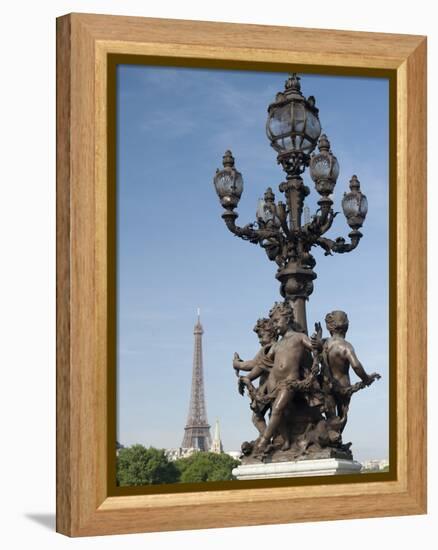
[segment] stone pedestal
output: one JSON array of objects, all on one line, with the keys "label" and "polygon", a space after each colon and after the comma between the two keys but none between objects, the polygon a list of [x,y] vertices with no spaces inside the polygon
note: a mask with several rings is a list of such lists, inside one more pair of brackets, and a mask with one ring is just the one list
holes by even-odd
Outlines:
[{"label": "stone pedestal", "polygon": [[328,458],[326,459],[306,460],[292,461],[286,462],[256,463],[240,465],[232,471],[233,475],[239,480],[245,480],[277,478],[302,477],[353,474],[359,473],[362,467],[360,463],[354,460],[350,460],[334,458]]}]

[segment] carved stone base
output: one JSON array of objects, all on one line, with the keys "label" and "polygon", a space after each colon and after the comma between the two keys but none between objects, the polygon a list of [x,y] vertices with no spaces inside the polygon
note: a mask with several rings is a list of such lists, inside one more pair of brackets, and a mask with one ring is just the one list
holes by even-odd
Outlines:
[{"label": "carved stone base", "polygon": [[302,460],[286,462],[264,463],[256,463],[239,465],[237,468],[233,469],[232,474],[239,480],[245,480],[277,478],[302,477],[353,474],[359,473],[362,467],[360,463],[354,460],[349,460],[333,458],[309,460]]}]

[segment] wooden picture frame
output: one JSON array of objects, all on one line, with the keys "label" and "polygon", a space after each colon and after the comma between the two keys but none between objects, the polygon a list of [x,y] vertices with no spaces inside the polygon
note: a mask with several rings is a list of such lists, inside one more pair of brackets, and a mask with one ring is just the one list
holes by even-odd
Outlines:
[{"label": "wooden picture frame", "polygon": [[[81,14],[70,14],[57,19],[57,532],[74,536],[175,530],[426,513],[426,37],[418,36],[339,31]],[[308,483],[208,491],[172,492],[115,496],[109,490],[109,427],[111,423],[109,399],[114,391],[108,372],[109,342],[114,336],[108,324],[115,306],[109,298],[111,253],[109,220],[115,204],[107,190],[114,150],[108,137],[108,66],[119,55],[139,56],[166,65],[279,70],[288,66],[339,74],[388,74],[394,84],[393,102],[395,155],[392,161],[392,175],[395,179],[395,238],[390,242],[394,249],[395,352],[394,379],[394,456],[398,457],[390,475],[380,482],[375,476],[357,484],[337,479],[335,483]]]}]

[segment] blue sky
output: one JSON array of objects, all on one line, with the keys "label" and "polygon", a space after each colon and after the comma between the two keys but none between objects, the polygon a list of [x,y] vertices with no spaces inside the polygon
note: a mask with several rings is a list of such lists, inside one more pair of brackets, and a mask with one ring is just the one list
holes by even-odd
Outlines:
[{"label": "blue sky", "polygon": [[[237,393],[236,378],[231,365],[234,350],[244,358],[254,357],[259,345],[252,328],[258,317],[266,316],[273,302],[280,299],[275,263],[269,261],[261,248],[234,237],[224,226],[212,179],[226,149],[231,148],[246,185],[238,208],[240,225],[254,221],[257,201],[270,185],[280,200],[278,186],[284,178],[265,133],[266,109],[283,86],[288,74],[239,71],[120,65],[117,72],[118,317],[118,439],[125,445],[137,443],[159,447],[178,447],[181,443],[189,405],[193,347],[193,327],[199,306],[204,330],[204,371],[208,418],[212,427],[218,417],[225,450],[238,450],[242,441],[256,437],[247,400]],[[302,75],[302,93],[315,96],[323,129],[341,166],[334,196],[334,210],[341,210],[340,201],[353,173],[358,176],[369,203],[369,211],[363,230],[364,236],[356,252],[326,258],[321,249],[314,249],[317,277],[307,310],[309,328],[333,309],[344,309],[350,317],[349,338],[367,371],[379,371],[383,379],[354,396],[343,441],[353,441],[353,453],[360,460],[388,457],[388,83],[387,79]],[[341,211],[327,236],[347,236],[349,230]],[[307,171],[303,178],[312,191],[305,203],[313,214],[318,197]]]}]

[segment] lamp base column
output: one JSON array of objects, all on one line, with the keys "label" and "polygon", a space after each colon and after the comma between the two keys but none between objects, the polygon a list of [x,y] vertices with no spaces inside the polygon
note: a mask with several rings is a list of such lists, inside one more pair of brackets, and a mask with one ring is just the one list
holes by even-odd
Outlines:
[{"label": "lamp base column", "polygon": [[313,291],[313,281],[317,276],[313,270],[302,266],[295,262],[289,262],[288,265],[277,273],[276,278],[281,282],[280,292],[283,297],[290,302],[293,307],[295,316],[295,320],[301,330],[307,333],[306,302]]}]

